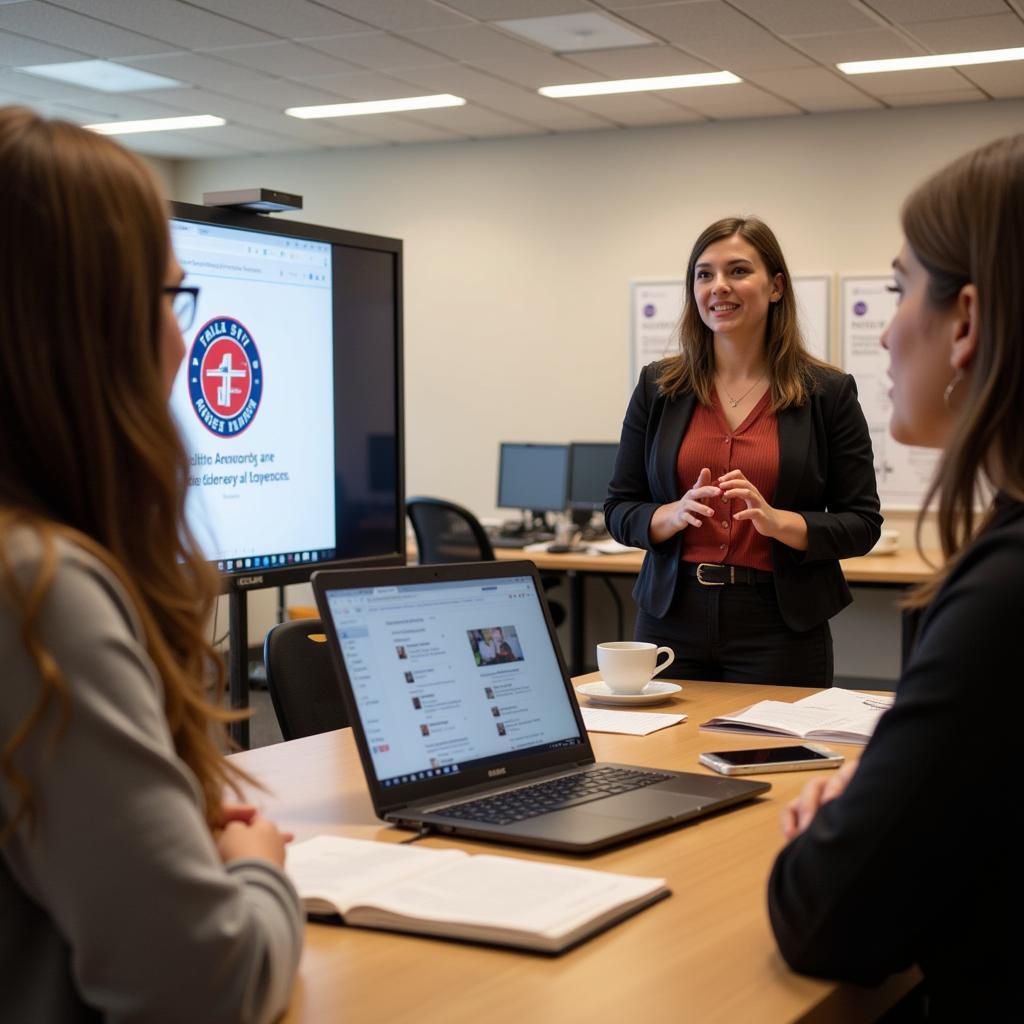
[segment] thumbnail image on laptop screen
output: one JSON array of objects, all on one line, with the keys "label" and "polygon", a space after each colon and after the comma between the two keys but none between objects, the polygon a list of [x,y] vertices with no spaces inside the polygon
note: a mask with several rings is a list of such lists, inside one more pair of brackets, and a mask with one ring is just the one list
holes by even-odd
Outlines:
[{"label": "thumbnail image on laptop screen", "polygon": [[582,739],[531,575],[497,579],[432,582],[393,586],[328,590],[329,608],[379,785],[392,786],[483,767],[490,761],[506,763],[511,756],[578,744]]}]

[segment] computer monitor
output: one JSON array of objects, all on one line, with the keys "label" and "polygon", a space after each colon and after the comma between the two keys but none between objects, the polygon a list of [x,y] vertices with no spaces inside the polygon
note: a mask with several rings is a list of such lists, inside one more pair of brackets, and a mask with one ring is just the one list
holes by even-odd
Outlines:
[{"label": "computer monitor", "polygon": [[613,473],[618,447],[618,442],[572,442],[571,447],[571,465],[568,504],[573,511],[597,511],[602,509],[608,492],[608,485]]},{"label": "computer monitor", "polygon": [[519,509],[535,513],[560,512],[566,508],[569,470],[569,446],[564,444],[504,443],[500,446],[498,493],[498,507]]},{"label": "computer monitor", "polygon": [[227,591],[300,582],[325,564],[392,565],[405,562],[401,356],[401,241],[233,211],[173,203],[171,241],[189,284],[200,288],[195,322],[185,335],[186,355],[172,391],[171,405],[190,453],[191,467],[186,517],[204,552],[220,572]]}]

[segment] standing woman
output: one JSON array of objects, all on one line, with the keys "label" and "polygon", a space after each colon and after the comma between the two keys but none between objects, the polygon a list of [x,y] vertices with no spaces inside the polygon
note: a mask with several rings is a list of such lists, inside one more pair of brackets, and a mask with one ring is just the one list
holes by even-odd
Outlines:
[{"label": "standing woman", "polygon": [[681,678],[818,686],[832,685],[832,642],[827,620],[853,600],[837,560],[869,552],[879,535],[881,523],[870,440],[853,379],[811,356],[803,347],[789,272],[774,233],[755,218],[727,218],[710,225],[698,238],[689,257],[678,355],[644,367],[625,416],[618,455],[604,510],[608,530],[618,541],[648,550],[633,594],[639,607],[635,638],[671,647],[677,655],[669,673]]},{"label": "standing woman", "polygon": [[789,965],[805,973],[872,984],[915,963],[923,970],[930,1021],[1004,1021],[1019,1013],[1019,920],[1022,890],[1018,834],[1024,824],[1017,787],[1019,772],[1021,613],[1024,606],[1024,171],[1024,134],[970,152],[921,185],[903,205],[904,245],[893,263],[899,305],[883,336],[893,382],[891,434],[902,443],[943,450],[924,509],[935,499],[944,566],[911,599],[923,611],[914,648],[902,675],[893,708],[882,717],[860,761],[811,783],[785,813],[782,829],[792,841],[778,856],[769,885],[769,909],[776,938]]},{"label": "standing woman", "polygon": [[243,776],[223,759],[217,744],[226,716],[207,696],[208,680],[223,681],[223,669],[204,632],[217,584],[182,519],[189,463],[168,407],[168,395],[184,349],[179,323],[194,314],[194,301],[171,250],[165,210],[142,162],[109,140],[70,124],[43,120],[27,109],[0,108],[0,175],[6,198],[0,246],[0,792],[0,1021],[265,1022],[280,1016],[287,1004],[303,937],[297,894],[282,872],[286,837],[250,807],[223,804],[225,785],[236,790]]}]

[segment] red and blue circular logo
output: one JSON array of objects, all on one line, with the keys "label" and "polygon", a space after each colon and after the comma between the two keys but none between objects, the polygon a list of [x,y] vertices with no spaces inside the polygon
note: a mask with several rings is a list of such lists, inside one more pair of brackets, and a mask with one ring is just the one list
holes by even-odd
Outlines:
[{"label": "red and blue circular logo", "polygon": [[233,436],[241,433],[250,425],[258,410],[262,395],[263,378],[259,353],[249,332],[241,322],[231,317],[216,317],[206,322],[197,332],[190,351],[188,370],[190,402],[199,420],[210,432],[218,436]]}]

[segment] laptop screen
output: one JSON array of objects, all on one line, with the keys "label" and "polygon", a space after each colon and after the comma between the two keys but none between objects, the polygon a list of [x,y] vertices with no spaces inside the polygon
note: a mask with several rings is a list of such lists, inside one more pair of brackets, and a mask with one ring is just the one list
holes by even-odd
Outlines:
[{"label": "laptop screen", "polygon": [[527,575],[487,579],[439,581],[373,587],[329,588],[325,595],[378,784],[388,787],[476,770],[521,756],[581,743],[581,735],[532,576]]}]

